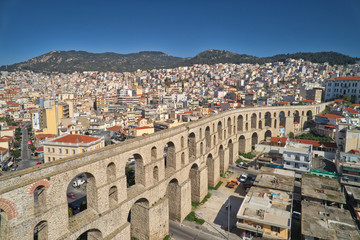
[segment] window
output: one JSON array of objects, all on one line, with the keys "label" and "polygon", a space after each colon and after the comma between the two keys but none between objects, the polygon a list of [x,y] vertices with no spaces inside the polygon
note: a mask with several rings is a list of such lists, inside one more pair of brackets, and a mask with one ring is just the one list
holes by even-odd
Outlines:
[{"label": "window", "polygon": [[62,153],[62,149],[60,147],[59,152],[60,153]]},{"label": "window", "polygon": [[66,154],[68,154],[68,149],[66,149]]},{"label": "window", "polygon": [[280,228],[275,226],[271,226],[271,231],[273,232],[280,233]]},{"label": "window", "polygon": [[48,148],[48,152],[50,152],[50,148]]},{"label": "window", "polygon": [[73,150],[73,154],[77,153],[75,152],[77,151]]},{"label": "window", "polygon": [[55,161],[55,157],[53,157],[53,161]]},{"label": "window", "polygon": [[52,148],[52,152],[54,153],[55,152],[55,148]]},{"label": "window", "polygon": [[48,161],[51,161],[51,157],[48,157]]}]

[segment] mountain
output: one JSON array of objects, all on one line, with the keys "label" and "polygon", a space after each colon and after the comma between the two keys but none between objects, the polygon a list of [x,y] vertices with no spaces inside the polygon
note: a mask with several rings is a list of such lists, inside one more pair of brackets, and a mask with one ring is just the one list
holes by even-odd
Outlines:
[{"label": "mountain", "polygon": [[111,71],[115,72],[134,71],[138,69],[148,69],[166,67],[171,66],[183,61],[183,58],[170,56],[162,52],[150,51],[146,51],[137,53],[125,54],[120,54],[108,52],[106,53],[91,53],[83,51],[75,51],[53,51],[31,59],[27,61],[7,66],[1,66],[0,70],[16,71],[17,70],[31,70],[35,72],[59,72],[70,73],[76,71],[82,72],[83,71]]},{"label": "mountain", "polygon": [[106,53],[91,53],[83,51],[53,51],[31,59],[27,61],[7,66],[1,66],[0,70],[16,71],[19,70],[31,70],[35,72],[57,72],[70,73],[76,71],[80,72],[85,71],[110,71],[117,72],[134,71],[138,69],[168,68],[178,66],[187,66],[195,64],[206,64],[229,63],[239,64],[241,63],[262,64],[268,62],[278,62],[284,61],[289,58],[298,59],[302,59],[316,63],[322,63],[327,62],[332,65],[338,65],[353,64],[360,59],[334,52],[302,53],[302,52],[291,54],[282,54],[264,58],[243,54],[239,54],[227,51],[217,50],[208,50],[200,53],[192,58],[183,58],[170,56],[162,52],[152,51],[145,51],[137,53],[125,54],[120,54],[108,52]]}]

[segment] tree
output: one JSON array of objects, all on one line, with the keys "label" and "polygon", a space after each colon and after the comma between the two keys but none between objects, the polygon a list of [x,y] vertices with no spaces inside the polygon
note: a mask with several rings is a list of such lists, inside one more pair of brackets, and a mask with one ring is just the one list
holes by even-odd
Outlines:
[{"label": "tree", "polygon": [[289,134],[289,138],[295,138],[295,136],[293,132],[290,132]]},{"label": "tree", "polygon": [[19,150],[15,150],[15,152],[14,150],[12,154],[14,158],[19,158],[21,155],[21,151]]}]

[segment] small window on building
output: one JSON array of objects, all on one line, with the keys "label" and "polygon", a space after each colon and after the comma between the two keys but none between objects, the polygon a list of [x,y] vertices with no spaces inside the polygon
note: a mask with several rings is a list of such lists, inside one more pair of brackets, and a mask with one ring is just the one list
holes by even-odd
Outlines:
[{"label": "small window on building", "polygon": [[280,228],[275,226],[271,226],[271,231],[273,232],[280,233]]},{"label": "small window on building", "polygon": [[66,154],[68,154],[68,149],[66,149]]},{"label": "small window on building", "polygon": [[59,153],[62,153],[62,149],[59,149]]},{"label": "small window on building", "polygon": [[53,161],[55,161],[55,157],[53,157]]},{"label": "small window on building", "polygon": [[50,148],[48,148],[48,152],[50,152]]},{"label": "small window on building", "polygon": [[82,149],[82,152],[86,152],[86,150],[84,149]]},{"label": "small window on building", "polygon": [[51,161],[51,157],[48,157],[48,161]]},{"label": "small window on building", "polygon": [[73,150],[73,154],[77,153],[75,152],[77,151]]},{"label": "small window on building", "polygon": [[55,148],[52,148],[52,152],[54,153],[55,152]]}]

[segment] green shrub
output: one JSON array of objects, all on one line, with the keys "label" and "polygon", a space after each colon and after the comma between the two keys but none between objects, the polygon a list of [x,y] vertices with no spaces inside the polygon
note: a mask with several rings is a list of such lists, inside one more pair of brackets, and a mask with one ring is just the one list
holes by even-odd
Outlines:
[{"label": "green shrub", "polygon": [[216,190],[220,187],[223,182],[221,181],[219,181],[215,187],[210,187],[209,185],[208,189],[211,190]]},{"label": "green shrub", "polygon": [[246,153],[240,153],[239,151],[239,155],[243,157],[249,159],[253,159],[251,158],[257,157],[255,155],[250,152]]}]

